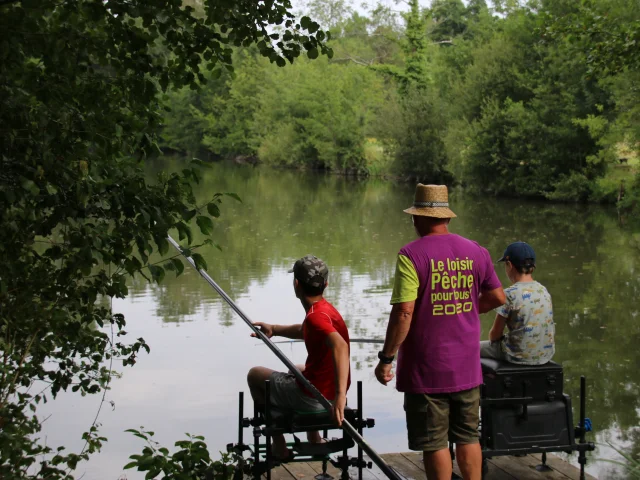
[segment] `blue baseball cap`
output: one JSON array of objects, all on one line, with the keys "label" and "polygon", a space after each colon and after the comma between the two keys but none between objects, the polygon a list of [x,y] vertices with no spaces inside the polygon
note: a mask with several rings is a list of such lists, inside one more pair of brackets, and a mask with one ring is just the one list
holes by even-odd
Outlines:
[{"label": "blue baseball cap", "polygon": [[521,267],[527,264],[535,267],[536,260],[536,256],[532,247],[525,242],[519,241],[510,244],[506,249],[502,257],[497,262],[510,261],[515,267]]}]

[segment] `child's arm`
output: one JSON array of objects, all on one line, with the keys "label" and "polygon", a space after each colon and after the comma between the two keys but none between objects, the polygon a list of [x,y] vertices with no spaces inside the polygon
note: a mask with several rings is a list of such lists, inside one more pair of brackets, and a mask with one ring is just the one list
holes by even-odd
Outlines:
[{"label": "child's arm", "polygon": [[507,318],[506,318],[499,314],[497,314],[492,327],[489,332],[489,339],[491,342],[495,342],[499,340],[503,335],[504,329],[506,325]]}]

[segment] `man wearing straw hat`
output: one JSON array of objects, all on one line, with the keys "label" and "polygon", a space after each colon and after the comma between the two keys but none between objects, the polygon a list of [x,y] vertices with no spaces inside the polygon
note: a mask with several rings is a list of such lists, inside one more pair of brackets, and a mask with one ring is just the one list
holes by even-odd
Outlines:
[{"label": "man wearing straw hat", "polygon": [[428,480],[451,480],[452,462],[448,447],[449,440],[456,444],[456,458],[465,480],[481,480],[482,455],[478,440],[479,406],[482,377],[480,361],[480,315],[505,303],[505,296],[488,251],[475,242],[448,231],[449,220],[457,216],[449,209],[447,186],[417,184],[413,206],[403,211],[411,215],[419,238],[405,246],[399,252],[391,301],[392,307],[384,347],[378,355],[380,361],[375,371],[377,379],[385,386],[393,377],[392,364],[397,351],[397,390],[403,393],[410,450],[422,451]]}]

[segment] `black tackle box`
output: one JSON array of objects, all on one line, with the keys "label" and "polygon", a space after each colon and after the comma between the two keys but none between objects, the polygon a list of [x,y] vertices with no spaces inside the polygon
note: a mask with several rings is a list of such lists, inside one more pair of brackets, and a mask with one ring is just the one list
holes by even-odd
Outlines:
[{"label": "black tackle box", "polygon": [[545,401],[550,402],[563,399],[563,371],[562,366],[552,361],[542,365],[520,365],[491,359],[481,358],[484,385],[483,390],[483,398],[490,398],[495,399],[517,397],[532,397],[533,401]]},{"label": "black tackle box", "polygon": [[482,429],[483,447],[493,450],[508,450],[547,447],[554,447],[567,446],[573,443],[573,433],[571,425],[571,407],[566,397],[560,400],[536,402],[526,406],[526,418],[523,413],[523,406],[513,408],[505,407],[482,408]]}]

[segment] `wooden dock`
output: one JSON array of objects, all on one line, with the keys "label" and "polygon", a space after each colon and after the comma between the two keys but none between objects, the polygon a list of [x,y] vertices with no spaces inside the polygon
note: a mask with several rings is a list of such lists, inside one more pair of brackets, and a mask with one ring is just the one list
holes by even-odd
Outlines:
[{"label": "wooden dock", "polygon": [[[547,472],[539,472],[534,468],[541,463],[541,455],[528,455],[521,457],[499,457],[488,460],[489,470],[485,477],[486,480],[579,480],[579,469],[554,455],[547,455],[547,465],[553,469]],[[426,480],[421,453],[415,452],[384,454],[380,456],[406,480]],[[322,472],[322,466],[320,462],[311,462],[307,463],[292,463],[283,465],[272,470],[272,480],[312,480],[318,474]],[[363,470],[363,480],[386,480],[386,476],[374,465],[372,469]],[[329,464],[328,472],[335,480],[339,480],[341,472]],[[350,469],[350,479],[357,479],[357,469]],[[587,480],[597,480],[592,476],[586,474]],[[454,470],[458,475],[460,473],[454,463]]]}]

